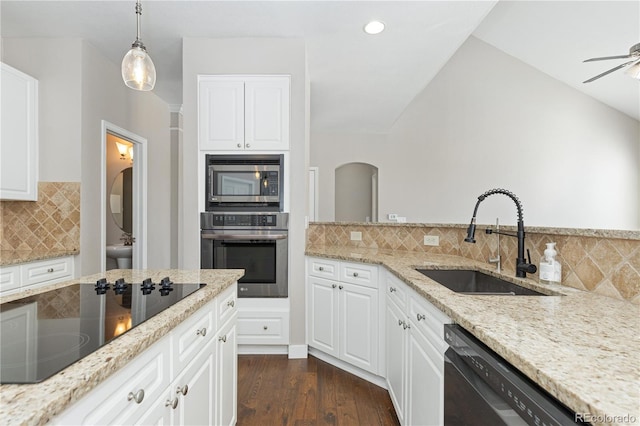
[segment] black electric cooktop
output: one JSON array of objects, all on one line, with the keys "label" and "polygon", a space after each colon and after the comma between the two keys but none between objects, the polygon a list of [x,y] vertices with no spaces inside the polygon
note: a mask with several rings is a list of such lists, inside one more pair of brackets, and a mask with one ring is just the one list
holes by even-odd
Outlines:
[{"label": "black electric cooktop", "polygon": [[149,279],[139,283],[126,283],[121,279],[109,284],[104,278],[93,284],[77,284],[5,303],[0,306],[0,383],[5,384],[37,383],[48,378],[138,325],[205,286],[205,284],[175,284],[166,278],[155,284]]}]

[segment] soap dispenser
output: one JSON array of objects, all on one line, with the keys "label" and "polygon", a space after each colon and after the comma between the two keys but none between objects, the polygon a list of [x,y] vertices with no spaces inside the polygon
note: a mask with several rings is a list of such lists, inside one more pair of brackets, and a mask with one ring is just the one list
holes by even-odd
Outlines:
[{"label": "soap dispenser", "polygon": [[561,281],[561,263],[556,259],[557,253],[555,248],[556,242],[546,243],[543,257],[540,262],[539,275],[540,282],[548,284],[553,283],[559,284]]}]

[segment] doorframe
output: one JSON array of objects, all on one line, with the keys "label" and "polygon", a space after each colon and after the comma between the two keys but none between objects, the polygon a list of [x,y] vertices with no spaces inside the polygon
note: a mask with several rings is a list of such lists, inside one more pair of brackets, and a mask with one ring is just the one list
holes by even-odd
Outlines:
[{"label": "doorframe", "polygon": [[101,229],[101,271],[106,272],[106,257],[107,183],[106,154],[107,132],[133,143],[133,156],[135,163],[133,169],[133,190],[136,195],[133,199],[132,234],[136,240],[133,245],[132,264],[132,269],[147,269],[147,263],[147,199],[147,139],[102,119],[101,124]]}]

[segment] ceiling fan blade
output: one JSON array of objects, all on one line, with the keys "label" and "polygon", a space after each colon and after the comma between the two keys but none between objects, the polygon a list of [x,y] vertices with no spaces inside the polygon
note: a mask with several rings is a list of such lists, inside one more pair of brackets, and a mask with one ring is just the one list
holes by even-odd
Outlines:
[{"label": "ceiling fan blade", "polygon": [[617,66],[602,73],[583,82],[584,83],[588,83],[598,79],[615,71],[622,68],[627,66],[637,61],[633,60]]},{"label": "ceiling fan blade", "polygon": [[630,54],[626,54],[628,55],[611,56],[607,57],[599,57],[587,59],[582,62],[589,62],[605,60],[618,59],[623,59],[630,58],[633,56]]}]

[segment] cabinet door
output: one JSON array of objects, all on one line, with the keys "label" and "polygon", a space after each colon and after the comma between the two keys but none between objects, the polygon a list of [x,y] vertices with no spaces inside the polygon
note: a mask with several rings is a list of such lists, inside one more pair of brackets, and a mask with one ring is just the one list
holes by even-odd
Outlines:
[{"label": "cabinet door", "polygon": [[443,381],[444,367],[444,358],[414,326],[409,333],[407,361],[408,375],[407,379],[408,383],[406,420],[408,425],[434,425],[443,424],[443,395],[444,385]]},{"label": "cabinet door", "polygon": [[386,364],[386,377],[388,385],[388,390],[396,411],[400,424],[408,424],[405,422],[406,374],[406,332],[402,325],[406,320],[400,310],[391,302],[387,300],[385,324],[386,340],[385,352]]},{"label": "cabinet door", "polygon": [[237,345],[236,322],[235,317],[220,330],[217,340],[217,365],[216,376],[217,390],[216,403],[215,424],[223,426],[235,425],[237,418]]},{"label": "cabinet door", "polygon": [[198,115],[199,125],[199,144],[201,150],[233,150],[244,149],[245,130],[244,119],[244,83],[241,79],[223,79],[201,80],[199,84]]},{"label": "cabinet door", "polygon": [[253,150],[289,150],[289,111],[290,107],[289,90],[289,77],[256,77],[247,79],[245,83],[245,148]]},{"label": "cabinet door", "polygon": [[37,201],[38,158],[38,81],[30,76],[2,63],[0,79],[2,83],[0,112],[1,110],[0,151],[0,199]]},{"label": "cabinet door", "polygon": [[378,293],[377,289],[350,284],[339,283],[340,327],[340,343],[339,347],[340,353],[340,359],[370,372],[377,373],[378,363]]},{"label": "cabinet door", "polygon": [[307,333],[309,345],[335,357],[339,356],[338,350],[339,316],[338,306],[339,300],[339,296],[337,287],[339,283],[315,277],[308,277],[307,292]]},{"label": "cabinet door", "polygon": [[173,383],[173,387],[170,391],[168,401],[174,401],[177,397],[177,405],[173,412],[173,424],[180,425],[215,425],[214,418],[215,396],[215,345],[212,340],[192,361],[179,377]]}]

